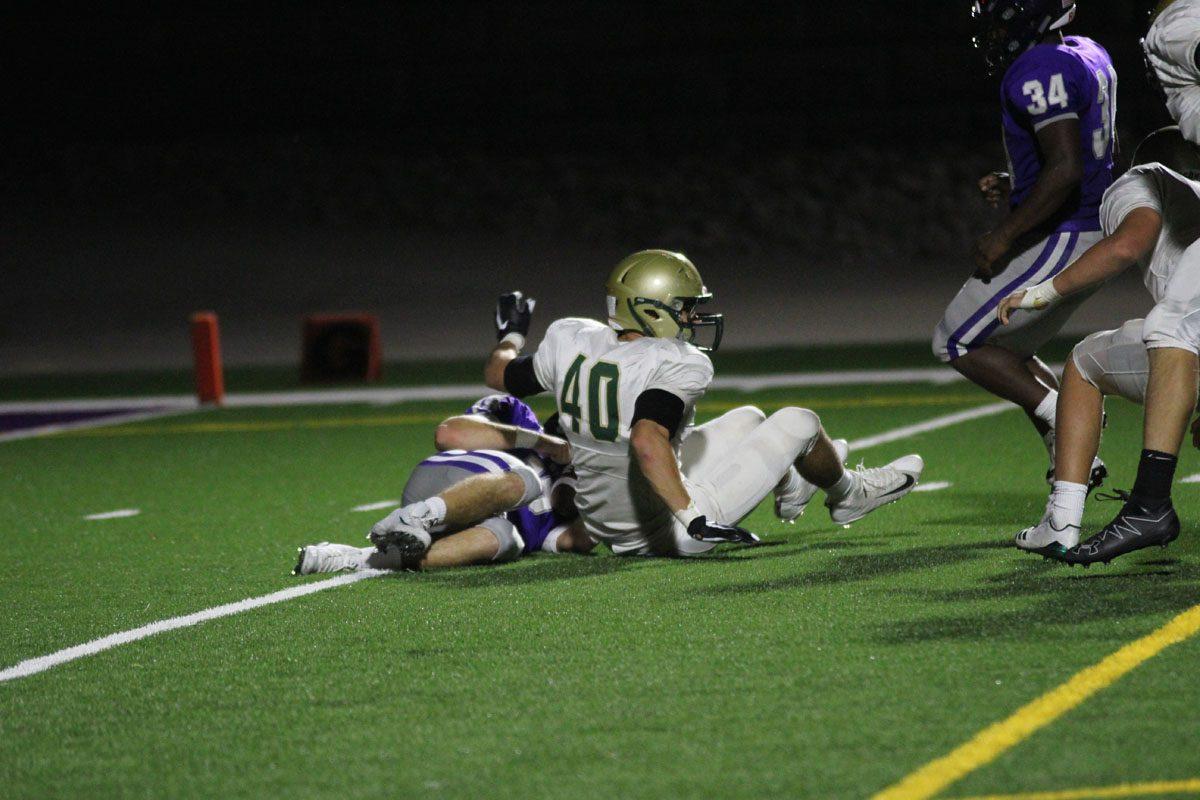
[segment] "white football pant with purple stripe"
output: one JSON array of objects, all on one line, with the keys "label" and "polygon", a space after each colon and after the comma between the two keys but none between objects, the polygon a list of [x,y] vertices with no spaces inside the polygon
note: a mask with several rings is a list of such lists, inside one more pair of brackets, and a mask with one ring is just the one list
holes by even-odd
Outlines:
[{"label": "white football pant with purple stripe", "polygon": [[1082,292],[1043,310],[1016,310],[1007,326],[1001,326],[995,313],[999,303],[1012,292],[1037,284],[1056,275],[1103,237],[1100,231],[1063,231],[1054,233],[1014,256],[1006,267],[988,283],[975,278],[968,279],[949,305],[935,331],[932,344],[934,354],[944,362],[949,362],[987,343],[994,343],[1025,357],[1033,356],[1038,349],[1057,334],[1077,307],[1090,295],[1091,291]]}]

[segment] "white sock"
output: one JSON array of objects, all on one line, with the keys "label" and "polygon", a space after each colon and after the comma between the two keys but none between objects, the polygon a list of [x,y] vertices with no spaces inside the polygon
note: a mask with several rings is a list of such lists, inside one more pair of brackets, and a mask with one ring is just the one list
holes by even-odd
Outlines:
[{"label": "white sock", "polygon": [[1051,521],[1056,528],[1061,529],[1068,525],[1080,527],[1084,511],[1084,505],[1087,494],[1087,486],[1083,484],[1060,481],[1054,481],[1050,507]]},{"label": "white sock", "polygon": [[829,500],[836,502],[846,497],[853,489],[856,485],[857,473],[848,469],[844,469],[843,474],[837,482],[824,490]]},{"label": "white sock", "polygon": [[1054,436],[1056,424],[1056,409],[1058,397],[1058,391],[1050,390],[1034,411],[1034,416],[1048,425],[1049,429],[1047,433],[1043,435],[1043,441],[1052,458],[1054,453]]},{"label": "white sock", "polygon": [[444,500],[436,495],[425,500],[414,503],[407,507],[410,514],[425,523],[428,530],[433,530],[444,523],[447,510]]}]

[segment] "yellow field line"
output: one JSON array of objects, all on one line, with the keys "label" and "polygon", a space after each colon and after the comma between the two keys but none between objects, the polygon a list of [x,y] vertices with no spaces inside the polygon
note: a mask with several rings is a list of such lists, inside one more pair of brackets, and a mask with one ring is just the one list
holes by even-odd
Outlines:
[{"label": "yellow field line", "polygon": [[[435,423],[445,418],[445,414],[427,413],[353,417],[335,417],[323,419],[222,421],[165,424],[142,424],[85,429],[61,432],[58,437],[75,437],[98,438],[171,434],[198,434],[252,432],[359,427],[380,427]],[[955,405],[977,401],[980,396],[968,394],[942,394],[898,397],[875,397],[819,399],[789,402],[817,409],[943,405]],[[701,410],[705,412],[723,411],[745,405],[744,401],[703,403]],[[789,401],[774,401],[760,405],[765,409],[773,409],[788,405]]]},{"label": "yellow field line", "polygon": [[1200,778],[1172,781],[1160,781],[1062,790],[956,798],[956,800],[1100,800],[1111,798],[1141,797],[1155,795],[1191,793],[1200,794]]},{"label": "yellow field line", "polygon": [[1067,681],[1021,708],[1007,718],[986,728],[948,754],[923,766],[892,786],[874,795],[872,800],[920,800],[931,798],[956,781],[987,764],[1171,645],[1181,642],[1200,631],[1200,605],[1196,605],[1148,635],[1125,646],[1093,665],[1077,673]]}]

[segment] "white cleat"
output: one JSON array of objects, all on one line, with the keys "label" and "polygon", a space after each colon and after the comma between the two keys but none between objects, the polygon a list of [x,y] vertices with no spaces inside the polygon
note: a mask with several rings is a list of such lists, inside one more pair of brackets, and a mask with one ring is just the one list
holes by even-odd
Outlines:
[{"label": "white cleat", "polygon": [[352,546],[323,542],[299,548],[297,563],[291,572],[295,575],[301,575],[359,570],[361,563],[362,551]]},{"label": "white cleat", "polygon": [[1067,524],[1060,527],[1055,524],[1052,513],[1053,499],[1052,495],[1042,518],[1037,525],[1023,530],[1014,536],[1016,547],[1022,550],[1047,556],[1060,554],[1078,545],[1080,538],[1080,528],[1075,525]]},{"label": "white cleat", "polygon": [[847,525],[861,519],[876,508],[896,501],[908,494],[917,485],[924,466],[923,460],[919,455],[911,454],[897,459],[882,467],[874,468],[857,467],[853,472],[856,477],[855,485],[846,496],[835,502],[825,499],[831,518],[836,524]]},{"label": "white cleat", "polygon": [[[800,477],[795,488],[791,491],[783,494],[776,494],[774,502],[774,509],[776,517],[789,524],[794,524],[795,520],[803,514],[807,505],[818,490],[817,486]],[[844,464],[848,455],[848,442],[844,439],[836,439],[831,442],[840,462]]]},{"label": "white cleat", "polygon": [[394,547],[401,557],[407,561],[415,559],[419,561],[432,544],[432,538],[427,521],[422,518],[421,513],[426,507],[422,501],[395,510],[373,526],[367,537],[382,553]]}]

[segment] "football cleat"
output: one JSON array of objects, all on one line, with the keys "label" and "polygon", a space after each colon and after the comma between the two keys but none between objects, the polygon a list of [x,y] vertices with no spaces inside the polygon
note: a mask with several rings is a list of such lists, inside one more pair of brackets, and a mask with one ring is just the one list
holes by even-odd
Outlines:
[{"label": "football cleat", "polygon": [[[776,494],[774,500],[774,511],[777,518],[792,525],[797,518],[803,514],[807,505],[818,489],[816,485],[799,476],[794,489],[788,492]],[[838,457],[839,463],[844,464],[848,455],[848,442],[844,439],[837,439],[832,441],[833,447]]]},{"label": "football cleat", "polygon": [[[1108,475],[1108,471],[1103,461],[1098,457],[1094,457],[1087,485],[1087,491],[1089,495],[1093,490],[1101,487]],[[1052,487],[1055,481],[1055,470],[1052,464],[1046,474],[1046,483]]]},{"label": "football cleat", "polygon": [[1015,536],[1016,547],[1024,551],[1040,554],[1045,558],[1059,557],[1069,549],[1078,544],[1080,537],[1080,527],[1070,524],[1060,527],[1055,524],[1052,513],[1053,503],[1053,495],[1047,502],[1045,513],[1037,525],[1023,530]]},{"label": "football cleat", "polygon": [[1081,543],[1065,551],[1058,559],[1070,565],[1080,564],[1084,566],[1099,562],[1107,564],[1113,559],[1132,552],[1157,545],[1165,547],[1177,538],[1181,529],[1180,522],[1170,499],[1156,507],[1148,507],[1133,499],[1128,492],[1117,490],[1115,499],[1124,500],[1124,505],[1115,518],[1098,533]]},{"label": "football cleat", "polygon": [[910,492],[917,484],[924,466],[923,460],[919,455],[911,454],[897,459],[882,467],[866,468],[861,465],[850,473],[855,476],[855,484],[847,495],[835,502],[827,497],[826,502],[832,520],[837,524],[848,525],[862,518],[878,507],[895,502]]},{"label": "football cleat", "polygon": [[369,533],[368,538],[380,552],[386,552],[393,547],[405,562],[419,561],[432,544],[432,537],[427,523],[417,513],[418,508],[424,508],[424,503],[416,503],[395,510],[379,522],[374,525]]},{"label": "football cleat", "polygon": [[362,550],[351,546],[321,542],[316,544],[298,548],[298,560],[292,571],[292,575],[302,575],[357,570],[361,564]]}]

